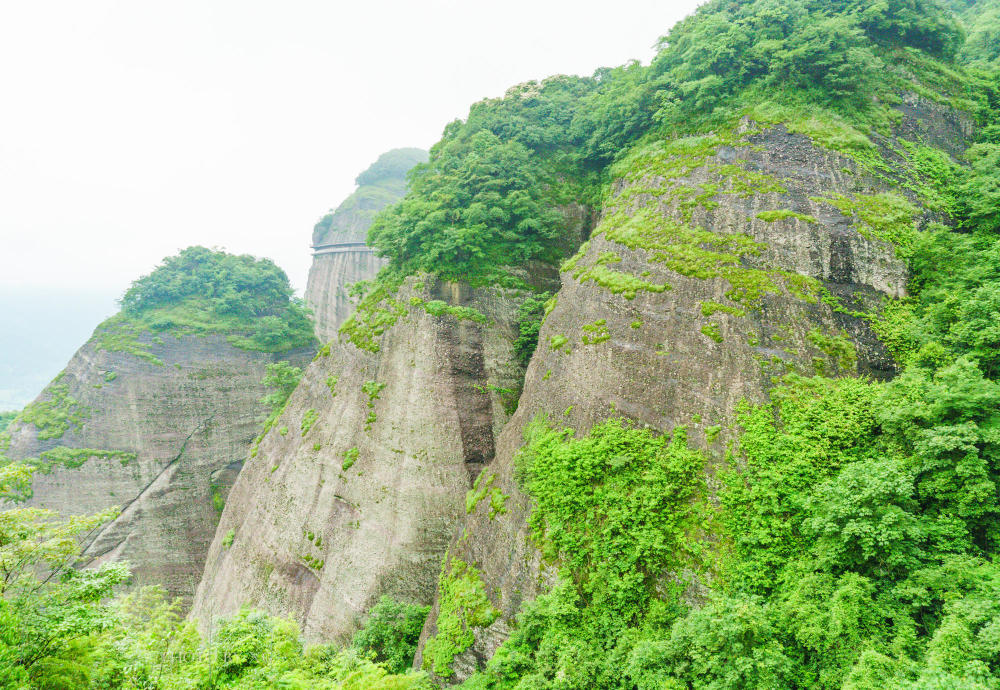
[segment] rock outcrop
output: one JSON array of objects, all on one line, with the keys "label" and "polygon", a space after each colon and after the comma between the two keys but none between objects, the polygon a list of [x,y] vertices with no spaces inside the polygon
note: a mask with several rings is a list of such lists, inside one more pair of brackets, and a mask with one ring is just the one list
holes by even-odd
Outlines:
[{"label": "rock outcrop", "polygon": [[427,153],[419,149],[394,149],[384,154],[371,166],[357,178],[358,188],[335,210],[324,216],[315,227],[312,238],[314,253],[304,298],[314,313],[317,335],[324,343],[336,337],[337,329],[350,315],[353,305],[347,293],[347,287],[353,283],[374,278],[385,262],[374,254],[365,244],[368,230],[376,213],[402,198],[406,190],[406,172],[415,165],[427,160]]},{"label": "rock outcrop", "polygon": [[[911,227],[933,217],[918,210],[915,195],[886,181],[867,174],[852,158],[817,147],[810,139],[780,126],[762,126],[746,120],[733,132],[645,146],[617,166],[621,176],[589,242],[563,268],[563,284],[541,330],[539,344],[528,368],[517,411],[497,438],[496,457],[482,476],[504,503],[502,512],[484,499],[467,517],[449,551],[449,560],[474,567],[499,615],[488,627],[475,629],[475,642],[454,660],[452,681],[464,679],[482,665],[507,637],[522,604],[546,590],[555,576],[531,542],[528,520],[533,504],[515,479],[515,461],[527,423],[543,414],[551,425],[570,427],[582,434],[607,417],[622,416],[664,432],[685,424],[691,442],[707,452],[710,476],[723,461],[740,402],[763,403],[778,377],[789,373],[888,377],[895,365],[861,313],[876,309],[885,297],[904,296],[908,271],[892,241],[894,228],[876,228],[877,219],[862,220],[861,205],[891,204]],[[959,119],[943,116],[939,108],[910,99],[901,125],[954,142],[961,142],[967,126]],[[440,595],[426,623],[420,649],[436,632]]]},{"label": "rock outcrop", "polygon": [[89,537],[83,555],[91,564],[117,558],[131,563],[134,586],[158,584],[190,604],[224,500],[266,412],[259,400],[269,391],[262,385],[266,364],[285,358],[301,364],[306,352],[277,355],[236,349],[221,335],[204,336],[138,335],[125,352],[96,335],[74,355],[64,370],[10,428],[9,458],[38,464],[30,504],[77,516],[119,506],[120,516]]},{"label": "rock outcrop", "polygon": [[468,290],[455,285],[409,279],[395,296],[376,307],[396,323],[374,340],[352,342],[345,337],[323,349],[307,370],[283,413],[244,468],[230,494],[211,548],[192,612],[205,624],[246,604],[277,614],[296,617],[307,639],[346,641],[365,612],[383,593],[405,601],[431,603],[442,559],[465,510],[465,497],[472,480],[494,456],[495,437],[505,422],[524,371],[513,354],[518,303],[495,290]]}]

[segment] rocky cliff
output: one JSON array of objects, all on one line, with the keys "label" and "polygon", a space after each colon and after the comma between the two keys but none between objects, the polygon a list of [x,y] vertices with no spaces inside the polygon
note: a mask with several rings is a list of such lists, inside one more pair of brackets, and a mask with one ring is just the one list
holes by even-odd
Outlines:
[{"label": "rocky cliff", "polygon": [[[540,417],[583,433],[599,421],[619,415],[663,433],[682,425],[715,466],[723,462],[740,402],[764,403],[774,382],[787,373],[890,377],[895,365],[863,315],[906,293],[907,272],[899,238],[931,218],[910,190],[870,172],[851,155],[823,148],[793,127],[744,119],[735,127],[704,136],[648,142],[623,159],[593,235],[562,268],[562,287],[548,306],[537,349],[524,378],[512,351],[522,293],[465,288],[424,276],[370,297],[310,366],[282,415],[260,444],[233,489],[212,544],[192,612],[204,622],[248,604],[298,618],[308,638],[346,641],[379,595],[426,603],[439,591],[421,641],[434,639],[445,589],[440,573],[473,573],[499,614],[450,664],[456,680],[468,676],[504,641],[521,604],[545,590],[553,578],[529,538],[530,500],[520,489],[513,469],[527,423]],[[969,124],[918,98],[905,103],[900,129],[961,145]],[[585,239],[590,216],[585,207],[569,206],[573,238]]]},{"label": "rocky cliff", "polygon": [[317,336],[325,342],[334,338],[339,327],[350,315],[353,307],[346,290],[353,283],[374,278],[385,262],[374,255],[371,249],[365,245],[367,231],[376,213],[401,198],[406,190],[405,175],[414,165],[427,160],[427,153],[419,149],[394,149],[384,154],[357,178],[358,188],[339,207],[323,217],[315,227],[312,238],[314,254],[305,293],[306,302],[314,312]]},{"label": "rocky cliff", "polygon": [[[208,557],[192,613],[204,623],[247,604],[298,619],[307,638],[344,641],[357,629],[361,617],[382,593],[405,601],[431,603],[442,558],[465,509],[465,495],[473,479],[494,456],[495,437],[506,421],[523,373],[513,354],[517,302],[499,291],[464,289],[456,285],[410,278],[395,296],[379,302],[369,313],[357,315],[349,334],[325,347],[308,368],[283,413],[246,464],[230,494]],[[386,327],[380,336],[365,329],[370,317]]]},{"label": "rocky cliff", "polygon": [[[898,240],[935,217],[921,209],[914,193],[888,177],[869,174],[854,157],[823,148],[780,123],[762,124],[745,119],[735,128],[698,137],[646,143],[617,165],[615,183],[590,241],[562,269],[563,284],[545,319],[516,413],[497,438],[495,459],[481,474],[481,491],[470,496],[471,511],[450,547],[437,599],[426,625],[415,665],[437,670],[449,680],[463,679],[489,659],[510,632],[521,605],[549,588],[559,564],[545,564],[530,537],[531,501],[515,478],[515,463],[527,423],[544,417],[551,426],[573,428],[578,437],[607,417],[622,416],[662,433],[686,426],[690,443],[707,453],[709,484],[735,438],[734,415],[740,402],[763,403],[777,378],[789,373],[888,377],[895,366],[862,314],[877,310],[883,299],[905,295],[907,274]],[[475,579],[498,615],[463,619],[460,624],[475,631],[475,642],[452,649],[457,655],[427,654],[445,606],[455,618],[451,576]],[[969,129],[967,120],[921,99],[909,98],[898,129],[944,142],[960,151]],[[700,597],[697,586],[686,595],[695,602]]]},{"label": "rocky cliff", "polygon": [[190,604],[222,506],[266,412],[259,400],[268,392],[261,382],[267,364],[284,358],[300,363],[309,356],[304,351],[279,355],[236,349],[223,335],[184,335],[129,333],[99,328],[92,339],[77,351],[64,370],[10,427],[8,457],[38,465],[30,505],[50,508],[66,515],[91,513],[118,505],[121,516],[89,537],[83,557],[92,564],[112,559],[129,561],[135,586],[158,584]]}]

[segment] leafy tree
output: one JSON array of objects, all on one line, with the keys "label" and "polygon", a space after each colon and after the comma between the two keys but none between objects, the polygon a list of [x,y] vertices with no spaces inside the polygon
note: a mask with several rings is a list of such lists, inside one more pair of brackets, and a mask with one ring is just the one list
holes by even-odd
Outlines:
[{"label": "leafy tree", "polygon": [[996,525],[1000,510],[997,481],[1000,476],[1000,407],[1000,385],[986,378],[972,361],[963,358],[933,373],[923,367],[912,367],[886,388],[880,407],[881,422],[889,444],[908,457],[909,471],[913,472],[914,499],[919,502],[922,513],[933,517],[940,528],[955,518],[962,522],[964,536],[955,536],[956,540],[970,539],[981,549],[992,553],[1000,544]]},{"label": "leafy tree", "polygon": [[560,215],[544,204],[537,165],[532,162],[525,147],[516,141],[504,142],[491,132],[481,131],[471,137],[466,151],[459,142],[435,149],[428,164],[415,168],[411,178],[411,191],[400,203],[377,217],[369,232],[369,242],[399,270],[405,273],[423,271],[436,272],[444,278],[478,284],[501,277],[503,266],[520,266],[533,259],[554,260],[562,223]]},{"label": "leafy tree", "polygon": [[522,365],[527,366],[536,348],[546,305],[552,296],[550,292],[529,295],[518,307],[518,336],[514,346],[515,353]]},{"label": "leafy tree", "polygon": [[1000,144],[983,142],[972,147],[967,151],[967,156],[971,162],[973,174],[968,177],[957,193],[963,206],[961,211],[966,219],[966,225],[977,230],[994,233],[1000,228]]},{"label": "leafy tree", "polygon": [[262,381],[263,385],[272,389],[271,393],[261,399],[262,403],[268,407],[272,412],[282,410],[287,400],[298,385],[302,375],[302,370],[286,361],[281,361],[266,365],[266,374]]},{"label": "leafy tree", "polygon": [[[89,677],[88,668],[77,659],[87,653],[85,638],[110,626],[113,619],[106,600],[117,586],[129,578],[128,566],[123,563],[109,563],[96,568],[77,568],[80,562],[80,540],[117,515],[117,510],[110,510],[90,516],[63,518],[46,509],[13,507],[0,512],[0,616],[15,624],[1,636],[0,653],[9,667],[8,678],[28,677],[32,685],[39,687],[73,687]],[[28,495],[33,468],[15,464],[0,466],[0,498],[15,501]]]},{"label": "leafy tree", "polygon": [[210,675],[210,665],[203,660],[200,637],[194,621],[184,621],[180,600],[169,601],[161,587],[143,587],[112,602],[113,624],[104,630],[93,643],[93,671],[91,686],[97,688],[194,686],[198,680]]},{"label": "leafy tree", "polygon": [[953,14],[937,0],[879,0],[875,2],[866,2],[862,0],[853,0],[850,4],[850,9],[857,12],[861,25],[872,39],[878,42],[891,45],[901,45],[917,48],[937,57],[952,58],[964,41],[965,36]]},{"label": "leafy tree", "polygon": [[396,601],[384,595],[369,611],[364,627],[355,634],[351,646],[364,656],[369,656],[378,662],[383,663],[390,672],[399,673],[410,667],[416,652],[418,640],[430,607]]},{"label": "leafy tree", "polygon": [[127,327],[129,323],[158,332],[172,330],[199,334],[210,333],[230,333],[230,343],[246,349],[278,352],[313,345],[314,338],[308,312],[301,301],[295,298],[285,273],[270,260],[229,254],[200,247],[189,247],[173,257],[169,257],[151,273],[136,280],[120,299],[123,314],[101,326],[108,332]]},{"label": "leafy tree", "polygon": [[[739,689],[744,688],[784,688],[790,685],[792,665],[785,653],[774,624],[761,602],[754,599],[731,599],[720,597],[703,607],[692,611],[673,626],[669,638],[661,642],[646,642],[636,646],[631,655],[629,669],[632,675],[643,680],[646,687]],[[656,665],[662,669],[659,675],[651,674]],[[657,680],[651,683],[650,675]]]},{"label": "leafy tree", "polygon": [[963,3],[956,9],[965,23],[968,35],[965,43],[962,47],[959,56],[962,61],[984,68],[996,68],[1000,63],[1000,2],[996,0],[978,0],[977,2]]},{"label": "leafy tree", "polygon": [[821,560],[821,567],[838,572],[849,571],[876,578],[896,578],[920,566],[925,557],[924,542],[929,538],[928,527],[918,518],[913,475],[893,460],[852,463],[841,470],[835,478],[816,487],[807,506],[811,515],[803,524],[803,534],[812,544],[812,548]]}]

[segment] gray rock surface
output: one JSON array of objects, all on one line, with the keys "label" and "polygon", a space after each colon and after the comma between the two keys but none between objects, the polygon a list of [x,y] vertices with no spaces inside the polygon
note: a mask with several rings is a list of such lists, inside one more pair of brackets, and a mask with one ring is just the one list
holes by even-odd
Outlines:
[{"label": "gray rock surface", "polygon": [[[224,499],[266,411],[259,401],[268,391],[261,384],[266,364],[278,360],[280,356],[234,349],[222,336],[162,336],[155,341],[141,335],[162,366],[126,353],[101,350],[90,340],[74,355],[55,385],[65,387],[82,424],[71,426],[60,438],[42,439],[34,424],[16,423],[11,429],[11,443],[7,454],[14,460],[36,458],[57,447],[118,452],[113,456],[95,455],[76,467],[52,465],[49,472],[36,471],[31,504],[78,516],[119,505],[122,514],[89,538],[84,555],[92,564],[112,559],[130,561],[135,586],[159,584],[189,605],[220,513],[213,506],[213,492]],[[307,354],[299,352],[289,358],[301,364]],[[51,400],[52,384],[37,400]]]},{"label": "gray rock surface", "polygon": [[385,260],[376,256],[370,248],[362,246],[341,251],[314,255],[308,276],[305,298],[313,313],[317,337],[323,342],[329,342],[337,337],[337,330],[352,313],[355,303],[348,295],[347,288],[353,283],[374,278],[385,264]]},{"label": "gray rock surface", "polygon": [[[346,341],[332,343],[308,368],[285,411],[243,469],[229,497],[210,551],[192,611],[204,625],[247,604],[298,620],[307,639],[347,642],[364,614],[384,593],[405,601],[431,603],[443,556],[465,511],[465,495],[472,479],[494,456],[494,438],[507,419],[503,390],[517,387],[524,372],[514,359],[516,303],[495,290],[465,290],[456,285],[409,279],[396,298],[407,311],[379,340],[378,353],[363,351]],[[410,298],[446,300],[450,304],[475,308],[490,319],[489,326],[448,315],[432,316]]]}]

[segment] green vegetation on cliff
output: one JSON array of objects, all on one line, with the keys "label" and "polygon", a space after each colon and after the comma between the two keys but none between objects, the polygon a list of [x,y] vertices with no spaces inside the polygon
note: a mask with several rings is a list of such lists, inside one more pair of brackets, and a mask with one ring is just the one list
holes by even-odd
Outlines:
[{"label": "green vegetation on cliff", "polygon": [[465,141],[456,140],[435,149],[433,158],[411,177],[411,191],[402,202],[379,215],[369,233],[369,242],[378,248],[379,254],[389,257],[394,267],[406,273],[432,270],[447,279],[480,282],[499,279],[498,267],[508,265],[521,266],[533,259],[554,259],[555,247],[559,239],[560,216],[546,204],[542,194],[541,173],[526,147],[516,141],[505,142],[490,131],[479,131]]},{"label": "green vegetation on cliff", "polygon": [[237,256],[200,247],[191,247],[166,260],[151,273],[136,280],[121,298],[122,312],[99,326],[95,334],[96,345],[102,349],[129,353],[157,364],[163,363],[149,351],[159,334],[184,335],[224,334],[232,345],[242,349],[269,352],[280,352],[313,346],[315,342],[307,310],[294,295],[285,273],[271,261],[245,255]]},{"label": "green vegetation on cliff", "polygon": [[1000,67],[1000,0],[949,0],[949,3],[958,15],[967,33],[966,41],[959,52],[959,57],[962,62],[982,67]]},{"label": "green vegetation on cliff", "polygon": [[552,590],[525,605],[518,617],[518,627],[490,661],[485,673],[467,682],[470,687],[544,687],[556,677],[562,678],[566,687],[632,687],[621,667],[641,631],[659,631],[683,609],[682,596],[688,583],[687,578],[665,577],[665,573],[701,570],[703,548],[698,542],[705,516],[704,456],[688,448],[685,428],[676,428],[672,437],[659,436],[615,418],[593,428],[587,436],[576,438],[571,429],[551,428],[543,417],[526,427],[525,446],[517,461],[518,480],[536,502],[528,524],[545,560],[560,565],[560,581]]},{"label": "green vegetation on cliff", "polygon": [[423,653],[423,667],[442,677],[454,675],[451,666],[454,657],[468,649],[474,642],[473,628],[489,626],[499,614],[488,598],[478,570],[458,559],[452,559],[443,573],[439,584],[439,611],[436,621],[437,633],[426,641]]},{"label": "green vegetation on cliff", "polygon": [[[407,197],[376,217],[368,241],[391,263],[379,281],[381,308],[360,310],[348,333],[359,347],[375,349],[374,338],[395,321],[391,297],[404,275],[423,270],[476,285],[495,283],[524,287],[523,272],[537,261],[556,265],[575,249],[576,238],[567,237],[567,219],[555,210],[572,201],[595,206],[612,196],[613,180],[635,174],[644,154],[647,168],[677,165],[656,151],[673,146],[684,135],[731,131],[743,116],[767,126],[782,125],[854,160],[860,169],[905,193],[853,199],[839,205],[863,235],[895,243],[901,255],[907,253],[913,225],[900,222],[909,210],[905,192],[917,192],[930,208],[950,212],[957,226],[995,224],[1000,205],[996,190],[997,142],[985,141],[970,152],[971,168],[961,166],[923,142],[887,137],[901,117],[895,107],[907,93],[959,110],[984,127],[994,119],[1000,91],[996,75],[957,57],[965,45],[961,22],[936,0],[886,0],[882,2],[799,0],[712,0],[670,31],[649,67],[635,63],[595,72],[590,78],[560,76],[511,88],[503,97],[475,103],[466,120],[449,123],[427,162],[412,169]],[[697,255],[726,254],[716,268],[752,283],[751,291],[799,290],[810,286],[782,286],[784,277],[740,270],[742,251],[720,251],[685,219],[659,242],[660,255],[675,254],[668,268],[686,267],[702,275]],[[780,190],[779,181],[758,179],[753,172],[734,165],[716,165],[720,180],[697,188],[677,183],[672,194],[684,217],[698,205],[711,209],[719,193],[746,195]],[[630,297],[644,291],[662,292],[670,286],[618,271],[609,258],[577,269],[576,277]],[[770,222],[793,217],[806,223],[813,217],[775,207],[759,216]],[[886,162],[888,154],[904,158],[905,164]],[[693,168],[675,168],[670,175],[677,178]],[[715,144],[739,145],[723,136]]]},{"label": "green vegetation on cliff", "polygon": [[[784,193],[783,181],[714,158],[723,150],[752,146],[750,136],[778,125],[844,157],[842,174],[856,176],[870,192],[815,197],[843,215],[860,236],[892,245],[911,271],[906,297],[865,315],[900,365],[895,381],[785,375],[762,406],[743,405],[734,427],[703,429],[714,455],[691,448],[683,426],[663,435],[613,417],[580,434],[540,417],[527,427],[515,478],[531,499],[528,530],[556,583],[520,609],[509,637],[464,686],[471,688],[600,688],[630,690],[829,688],[1000,688],[1000,341],[1000,79],[996,71],[997,2],[954,1],[961,23],[937,0],[712,0],[666,35],[653,62],[599,70],[590,78],[560,77],[513,87],[504,97],[475,104],[466,120],[450,123],[427,161],[411,170],[407,197],[375,219],[368,239],[390,263],[377,281],[356,288],[362,303],[342,331],[360,349],[378,352],[378,337],[411,308],[486,325],[485,316],[434,300],[406,303],[396,294],[407,275],[425,271],[449,280],[522,288],[516,353],[530,360],[549,301],[527,289],[526,275],[539,263],[557,266],[579,248],[560,209],[574,202],[605,208],[597,233],[678,276],[726,281],[725,302],[701,302],[701,315],[745,317],[770,295],[784,290],[810,302],[837,303],[815,280],[750,264],[768,249],[747,234],[721,234],[692,224],[696,215],[717,207],[721,195],[761,198]],[[220,624],[206,643],[153,593],[102,604],[122,571],[69,570],[64,580],[39,583],[31,567],[16,573],[26,595],[0,601],[0,672],[38,687],[366,687],[424,687],[424,675],[388,676],[408,664],[423,608],[383,601],[372,610],[352,652],[326,647],[303,651],[293,624],[247,610]],[[136,283],[123,300],[123,314],[98,334],[99,346],[148,356],[154,333],[225,333],[240,347],[276,350],[310,344],[306,318],[274,264],[191,248]],[[449,557],[442,567],[435,629],[423,649],[424,666],[443,678],[453,677],[456,657],[480,654],[477,638],[501,613],[478,565]],[[626,273],[626,259],[611,250],[589,258],[586,242],[562,267],[569,276],[631,299],[672,289],[666,278]],[[937,149],[919,134],[910,142],[895,128],[910,96],[947,108],[971,125],[975,142],[964,155]],[[0,550],[49,548],[49,516],[3,514]],[[815,329],[806,340],[827,357],[816,373],[853,373],[859,357],[844,334]],[[467,497],[466,511],[509,520],[493,472],[482,472]],[[298,369],[269,370],[274,425],[299,377]],[[29,411],[38,428],[62,434],[75,422],[60,402]],[[816,224],[817,218],[788,208],[754,207],[756,222]],[[581,327],[583,345],[600,345],[615,337],[602,318]],[[713,321],[701,328],[711,347],[725,347],[722,327]],[[576,347],[565,334],[553,334],[546,347],[564,354]],[[25,475],[11,476],[0,497],[27,492]],[[371,424],[382,383],[365,382]],[[345,473],[360,457],[356,446],[342,455]],[[305,435],[319,416],[312,409],[299,422]],[[701,184],[685,179],[697,169],[708,173]],[[677,212],[671,217],[657,211],[661,201]]]},{"label": "green vegetation on cliff", "polygon": [[400,199],[406,192],[406,173],[416,165],[427,161],[428,153],[420,149],[394,149],[383,154],[365,171],[356,178],[357,189],[334,210],[324,215],[315,226],[313,232],[313,245],[342,242],[363,241],[369,225],[377,212]]},{"label": "green vegetation on cliff", "polygon": [[[401,661],[412,654],[426,609],[384,601],[375,607],[353,647],[342,649],[332,645],[303,646],[296,623],[246,609],[230,617],[212,622],[211,637],[203,640],[195,623],[184,618],[179,601],[168,601],[159,587],[145,587],[109,601],[114,588],[129,581],[128,565],[114,562],[95,568],[77,568],[81,557],[78,539],[115,517],[118,511],[65,518],[45,509],[13,507],[0,512],[0,688],[123,688],[284,688],[304,690],[357,690],[380,687],[401,690],[431,690],[425,674],[407,671]],[[13,464],[0,467],[0,501],[17,501],[29,496],[33,469]]]},{"label": "green vegetation on cliff", "polygon": [[422,628],[430,607],[398,602],[387,596],[383,596],[368,612],[365,624],[353,637],[352,646],[362,654],[372,656],[375,661],[385,664],[386,668],[395,673],[402,673],[411,666]]},{"label": "green vegetation on cliff", "polygon": [[267,433],[283,414],[287,406],[289,398],[296,388],[302,376],[302,369],[293,366],[287,362],[282,361],[266,365],[266,375],[261,382],[273,391],[260,400],[270,410],[261,431],[251,446],[250,457],[256,457],[260,444]]},{"label": "green vegetation on cliff", "polygon": [[39,440],[59,439],[71,429],[79,430],[90,415],[89,409],[80,403],[69,394],[69,386],[62,382],[62,373],[43,392],[41,399],[27,405],[17,418],[18,422],[30,424],[36,427]]},{"label": "green vegetation on cliff", "polygon": [[19,414],[17,411],[5,411],[0,413],[0,432],[3,432],[9,425]]},{"label": "green vegetation on cliff", "polygon": [[[586,117],[613,111],[618,119],[592,132],[616,134],[612,167],[598,138],[570,143],[572,128],[558,142],[577,167],[646,186],[603,194],[610,207],[597,231],[685,276],[725,277],[739,306],[703,304],[704,313],[743,313],[768,292],[786,288],[814,301],[824,291],[791,275],[747,270],[744,260],[763,249],[741,235],[717,236],[689,224],[696,208],[710,209],[719,193],[763,195],[776,191],[729,165],[712,169],[722,179],[695,188],[670,183],[705,165],[717,146],[747,145],[728,136],[743,115],[766,127],[781,124],[850,159],[884,191],[818,199],[842,212],[861,236],[890,243],[911,268],[910,296],[868,316],[901,365],[902,374],[893,382],[787,376],[762,407],[745,406],[731,437],[725,470],[713,472],[714,500],[701,502],[702,463],[679,445],[668,489],[649,474],[672,465],[644,448],[668,442],[614,420],[595,426],[584,439],[537,423],[529,427],[516,478],[533,500],[529,525],[545,559],[561,570],[558,584],[520,609],[515,630],[482,670],[464,684],[470,688],[991,688],[1000,686],[1000,649],[995,642],[998,543],[1000,343],[994,321],[1000,307],[1000,194],[1000,78],[968,54],[962,30],[950,12],[934,0],[745,2],[716,0],[673,29],[652,65],[607,73],[599,91],[582,85],[573,96],[588,102]],[[963,112],[976,126],[977,143],[955,162],[948,153],[892,133],[905,92]],[[614,269],[623,259],[610,251],[587,261],[587,246],[562,269],[627,297],[670,286]],[[843,372],[853,372],[858,354],[843,335],[814,330],[808,340]],[[812,216],[776,208],[757,216],[767,222],[817,222]],[[657,193],[678,208],[677,220],[647,211]],[[948,226],[919,224],[916,202],[946,219]],[[525,144],[547,166],[553,148]],[[569,341],[557,333],[550,346],[560,350]],[[593,107],[603,98],[628,108]],[[720,341],[718,325],[708,324],[708,336]]]},{"label": "green vegetation on cliff", "polygon": [[675,439],[672,443],[614,421],[597,426],[583,439],[537,424],[529,427],[517,477],[535,503],[529,522],[544,556],[563,570],[559,584],[521,609],[516,631],[466,687],[733,688],[994,688],[1000,681],[1000,658],[991,631],[1000,618],[997,557],[1000,552],[1000,383],[981,368],[974,343],[946,346],[935,340],[950,331],[912,320],[930,342],[913,355],[903,373],[891,382],[787,376],[764,407],[743,406],[716,502],[700,502],[701,461]]}]

